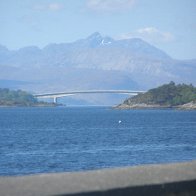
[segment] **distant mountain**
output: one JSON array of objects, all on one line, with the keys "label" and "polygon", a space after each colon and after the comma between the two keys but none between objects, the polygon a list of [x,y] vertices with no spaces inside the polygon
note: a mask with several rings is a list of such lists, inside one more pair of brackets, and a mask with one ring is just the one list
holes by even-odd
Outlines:
[{"label": "distant mountain", "polygon": [[[35,46],[30,46],[14,51],[9,51],[5,46],[0,46],[0,80],[13,80],[22,81],[28,83],[13,85],[17,88],[24,88],[25,90],[37,92],[44,92],[70,90],[85,89],[134,89],[145,90],[173,80],[177,83],[191,83],[196,84],[196,60],[189,60],[183,61],[172,59],[168,54],[157,48],[138,38],[122,40],[115,40],[107,36],[103,36],[96,32],[85,39],[81,39],[71,43],[54,44],[50,44],[42,49]],[[110,97],[107,101],[107,96],[101,98],[98,95],[93,98],[99,102],[103,99],[106,104],[113,102]]]},{"label": "distant mountain", "polygon": [[29,85],[29,82],[20,81],[14,80],[0,80],[0,88],[6,88],[4,87],[12,89],[17,89],[18,86],[25,85]]}]

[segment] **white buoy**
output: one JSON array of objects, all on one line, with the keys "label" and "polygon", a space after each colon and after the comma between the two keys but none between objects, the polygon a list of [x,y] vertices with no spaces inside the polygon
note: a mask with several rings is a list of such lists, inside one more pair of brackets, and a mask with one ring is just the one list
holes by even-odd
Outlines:
[{"label": "white buoy", "polygon": [[120,120],[118,121],[119,125],[122,121]]}]

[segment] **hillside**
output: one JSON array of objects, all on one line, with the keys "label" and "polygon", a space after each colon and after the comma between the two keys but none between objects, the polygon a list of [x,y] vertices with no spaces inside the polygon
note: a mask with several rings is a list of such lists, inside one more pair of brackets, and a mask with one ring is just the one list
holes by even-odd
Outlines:
[{"label": "hillside", "polygon": [[0,87],[0,107],[5,106],[51,106],[55,104],[53,104],[42,102],[40,102],[31,94],[21,90],[17,90],[17,91],[6,89],[1,89]]},{"label": "hillside", "polygon": [[[35,46],[30,46],[16,50],[10,50],[0,45],[0,87],[4,88],[21,89],[37,93],[55,92],[69,90],[113,89],[117,89],[144,90],[172,81],[179,83],[189,83],[196,84],[196,60],[175,60],[163,51],[157,48],[141,39],[136,38],[120,40],[116,40],[107,36],[103,36],[96,32],[86,38],[70,43],[50,44],[41,49]],[[73,98],[87,101],[90,104],[114,104],[123,100],[106,95],[96,95],[89,97],[82,96]]]},{"label": "hillside", "polygon": [[146,108],[173,107],[177,107],[187,109],[189,108],[196,109],[196,87],[190,84],[191,85],[181,84],[175,85],[174,81],[169,83],[170,84],[165,84],[159,87],[150,90],[143,94],[139,94],[124,101],[122,105],[121,103],[117,108]]}]

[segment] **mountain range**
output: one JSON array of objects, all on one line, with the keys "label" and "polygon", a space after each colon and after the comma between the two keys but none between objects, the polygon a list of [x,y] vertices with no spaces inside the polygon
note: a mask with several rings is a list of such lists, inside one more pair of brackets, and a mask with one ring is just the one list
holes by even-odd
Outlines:
[{"label": "mountain range", "polygon": [[[0,45],[0,88],[7,87],[13,89],[21,89],[36,93],[56,92],[70,90],[110,89],[148,90],[149,89],[171,81],[178,83],[191,83],[196,85],[196,59],[188,60],[175,60],[163,51],[157,48],[141,39],[137,38],[117,40],[107,36],[103,36],[97,32],[84,39],[81,39],[71,43],[50,44],[41,49],[35,46],[26,47],[16,50],[10,50],[5,47]],[[65,99],[71,103],[74,99],[74,103],[80,102],[91,104],[108,104],[119,103],[125,96],[103,95],[86,95]]]}]

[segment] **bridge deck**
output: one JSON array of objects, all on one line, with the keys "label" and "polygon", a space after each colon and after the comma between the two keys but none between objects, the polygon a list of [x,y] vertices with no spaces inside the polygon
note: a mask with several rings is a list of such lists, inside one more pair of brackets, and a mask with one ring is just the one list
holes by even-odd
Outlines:
[{"label": "bridge deck", "polygon": [[69,91],[61,92],[51,93],[35,94],[34,96],[38,98],[42,98],[46,97],[44,98],[51,97],[60,97],[69,95],[82,94],[135,94],[144,93],[145,91],[129,90],[86,90],[82,91]]}]

